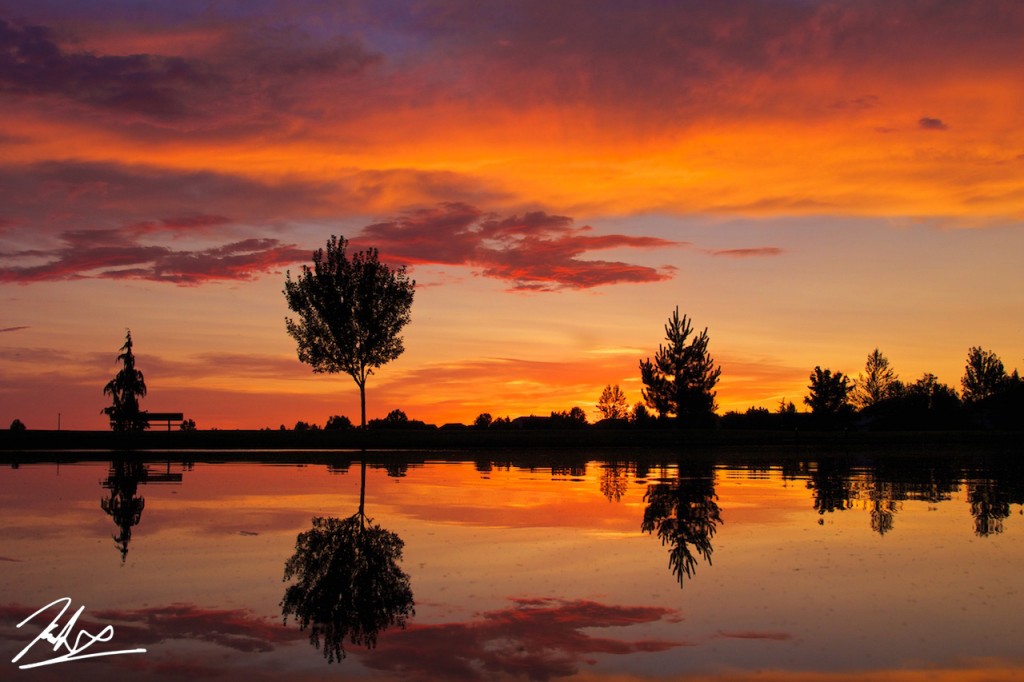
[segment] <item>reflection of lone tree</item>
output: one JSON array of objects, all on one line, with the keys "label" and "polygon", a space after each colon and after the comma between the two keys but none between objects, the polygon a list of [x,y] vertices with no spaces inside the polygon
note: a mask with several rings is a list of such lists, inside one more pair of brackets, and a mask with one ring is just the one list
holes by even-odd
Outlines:
[{"label": "reflection of lone tree", "polygon": [[286,562],[284,579],[296,581],[287,587],[281,604],[284,621],[292,616],[302,629],[310,628],[310,643],[319,649],[323,641],[323,656],[330,662],[343,659],[345,655],[343,643],[346,638],[354,645],[375,646],[378,633],[392,626],[404,627],[407,618],[415,613],[409,577],[399,566],[404,544],[398,535],[380,527],[365,516],[364,507],[366,462],[362,466],[362,489],[359,512],[349,518],[315,517],[311,529],[298,535],[295,554]]},{"label": "reflection of lone tree", "polygon": [[682,478],[672,483],[662,483],[650,485],[645,496],[647,503],[641,528],[643,532],[651,533],[656,531],[663,545],[669,545],[669,565],[682,587],[685,579],[693,576],[699,554],[710,566],[713,549],[711,542],[721,521],[720,512],[714,486],[714,474],[712,470],[687,478]]},{"label": "reflection of lone tree", "polygon": [[144,498],[136,496],[139,482],[145,475],[144,467],[141,462],[133,462],[123,459],[116,459],[111,465],[107,480],[103,482],[103,487],[110,490],[110,496],[101,500],[101,508],[111,517],[119,529],[119,534],[112,536],[116,546],[121,553],[122,563],[125,561],[132,532],[132,528],[140,522],[145,503]]},{"label": "reflection of lone tree", "polygon": [[104,386],[103,393],[112,397],[112,405],[101,411],[109,416],[111,428],[115,431],[122,432],[142,431],[148,427],[148,422],[139,408],[139,398],[145,396],[147,391],[142,372],[135,367],[135,358],[132,351],[133,345],[130,330],[127,330],[125,342],[116,360],[123,365],[115,377]]},{"label": "reflection of lone tree", "polygon": [[721,368],[716,366],[708,350],[707,328],[692,338],[693,329],[689,318],[685,315],[680,319],[677,307],[665,327],[667,345],[660,345],[653,362],[649,359],[640,362],[641,378],[645,388],[642,393],[647,405],[656,410],[660,416],[674,413],[679,421],[689,420],[702,421],[710,417],[716,408],[714,388],[721,374]]},{"label": "reflection of lone tree", "polygon": [[377,249],[357,252],[349,259],[346,254],[347,240],[333,236],[328,240],[326,251],[319,249],[313,253],[313,268],[303,265],[301,274],[293,281],[288,272],[284,292],[289,308],[299,316],[297,321],[286,317],[287,332],[297,341],[299,359],[318,373],[344,372],[352,376],[360,391],[361,425],[366,427],[365,386],[368,376],[376,369],[400,356],[405,349],[399,332],[409,322],[415,282],[407,278],[404,266],[394,270],[379,262]]}]

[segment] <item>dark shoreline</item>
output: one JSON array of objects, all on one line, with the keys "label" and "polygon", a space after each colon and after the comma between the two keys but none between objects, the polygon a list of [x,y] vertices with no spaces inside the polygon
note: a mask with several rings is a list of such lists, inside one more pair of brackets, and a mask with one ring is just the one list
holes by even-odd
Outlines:
[{"label": "dark shoreline", "polygon": [[465,460],[487,455],[571,456],[601,459],[670,458],[710,456],[741,457],[838,454],[942,457],[944,451],[962,456],[966,452],[1003,457],[1024,456],[1024,431],[931,431],[923,432],[695,430],[679,429],[580,429],[504,430],[379,429],[367,431],[151,431],[133,434],[118,434],[106,431],[46,431],[0,432],[0,462],[109,460],[113,454],[130,452],[144,460],[189,459],[209,461],[255,461],[304,462],[350,456],[357,459],[366,451],[375,459],[408,454],[415,459],[429,454],[432,458]]}]

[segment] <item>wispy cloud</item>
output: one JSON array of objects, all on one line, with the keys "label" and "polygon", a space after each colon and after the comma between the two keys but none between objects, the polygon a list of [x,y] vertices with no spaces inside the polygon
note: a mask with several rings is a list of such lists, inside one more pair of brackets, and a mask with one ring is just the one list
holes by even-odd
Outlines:
[{"label": "wispy cloud", "polygon": [[688,246],[686,243],[651,237],[614,234],[595,234],[591,226],[575,226],[571,218],[539,211],[503,217],[464,203],[446,203],[434,207],[410,211],[391,220],[366,226],[355,241],[375,246],[391,260],[409,264],[463,265],[474,268],[483,276],[511,282],[513,290],[548,291],[558,289],[583,289],[605,285],[662,281],[674,276],[675,268],[669,265],[656,268],[617,261],[592,260],[579,257],[593,252],[623,248],[651,249]]},{"label": "wispy cloud", "polygon": [[28,326],[13,326],[15,327],[0,328],[0,333],[10,332],[14,332],[23,330],[31,328]]},{"label": "wispy cloud", "polygon": [[111,230],[65,232],[60,238],[63,244],[53,250],[31,250],[0,253],[0,261],[16,262],[28,259],[46,261],[38,265],[8,265],[0,268],[0,282],[26,283],[94,278],[107,279],[136,279],[192,285],[213,281],[246,280],[307,258],[307,251],[274,239],[248,239],[199,250],[177,250],[164,246],[142,244],[123,233]]},{"label": "wispy cloud", "polygon": [[709,251],[710,255],[717,257],[742,258],[778,256],[784,253],[783,249],[776,247],[757,247],[753,248],[719,249]]}]

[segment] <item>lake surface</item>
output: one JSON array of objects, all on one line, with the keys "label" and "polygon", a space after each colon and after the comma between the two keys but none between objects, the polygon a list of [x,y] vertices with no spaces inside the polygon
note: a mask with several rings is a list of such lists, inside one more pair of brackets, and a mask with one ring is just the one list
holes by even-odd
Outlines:
[{"label": "lake surface", "polygon": [[[368,454],[365,468],[358,453],[318,454],[305,464],[209,463],[214,454],[176,455],[167,460],[32,464],[0,468],[0,679],[208,679],[527,680],[1024,680],[1024,484],[1020,466],[988,458],[761,457],[751,464],[703,458],[592,460],[578,456],[472,458]],[[18,666],[54,658],[53,645],[39,641],[16,664],[11,661],[59,614],[55,606],[17,628],[34,611],[64,596],[73,602],[60,624],[84,607],[71,632],[114,627],[113,641],[96,643],[88,652],[143,648],[146,652],[93,658],[22,670]]]}]

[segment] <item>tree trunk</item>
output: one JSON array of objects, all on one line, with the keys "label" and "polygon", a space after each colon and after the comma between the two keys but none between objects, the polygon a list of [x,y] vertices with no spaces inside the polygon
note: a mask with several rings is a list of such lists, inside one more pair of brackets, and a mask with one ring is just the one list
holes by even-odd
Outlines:
[{"label": "tree trunk", "polygon": [[365,388],[365,380],[359,383],[360,396],[361,406],[361,428],[365,430],[366,426],[366,411]]}]

